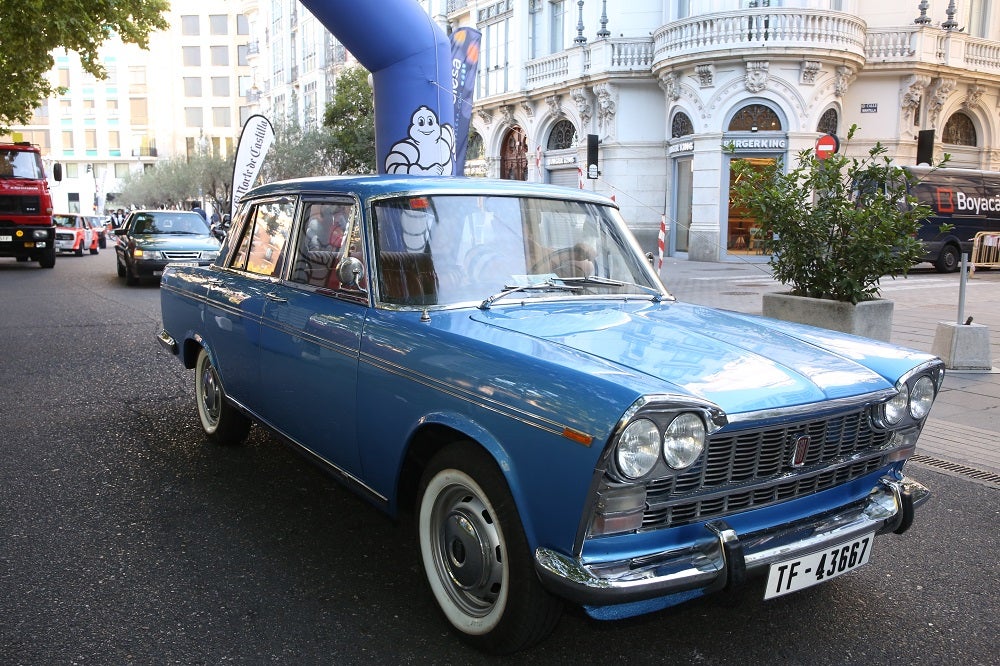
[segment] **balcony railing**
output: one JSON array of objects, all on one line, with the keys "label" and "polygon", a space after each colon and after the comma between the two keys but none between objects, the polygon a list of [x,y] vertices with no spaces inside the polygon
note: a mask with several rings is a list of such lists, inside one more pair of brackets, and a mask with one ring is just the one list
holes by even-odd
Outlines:
[{"label": "balcony railing", "polygon": [[525,76],[528,87],[533,88],[566,81],[586,74],[642,72],[649,74],[653,59],[653,42],[650,37],[642,38],[619,38],[598,40],[586,45],[573,47],[565,51],[529,61],[525,66]]},{"label": "balcony railing", "polygon": [[145,148],[132,149],[131,153],[132,157],[157,157],[157,149],[154,147],[143,147]]},{"label": "balcony railing", "polygon": [[944,30],[934,27],[909,26],[896,29],[874,29],[867,31],[866,52],[869,65],[876,66],[883,64],[892,65],[897,64],[912,65],[920,63],[949,66],[983,74],[1000,75],[1000,42],[973,37],[961,32]]},{"label": "balcony railing", "polygon": [[767,53],[788,53],[809,56],[818,51],[826,53],[835,52],[839,58],[848,57],[863,65],[865,54],[865,23],[855,16],[824,10],[762,7],[742,10],[738,13],[720,13],[703,15],[669,23],[653,34],[655,61],[687,62],[718,57],[723,54],[746,52],[763,54],[759,49],[766,49]]}]

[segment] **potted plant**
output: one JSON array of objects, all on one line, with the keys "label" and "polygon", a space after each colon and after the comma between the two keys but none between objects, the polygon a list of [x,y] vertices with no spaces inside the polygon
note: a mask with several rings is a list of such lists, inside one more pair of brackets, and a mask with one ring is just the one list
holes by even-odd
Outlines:
[{"label": "potted plant", "polygon": [[[775,279],[792,289],[786,293],[764,295],[763,308],[765,316],[810,324],[888,341],[891,333],[892,302],[879,298],[879,279],[904,275],[924,254],[916,234],[921,222],[931,211],[910,193],[910,175],[891,161],[884,146],[877,142],[863,157],[848,157],[842,151],[820,160],[811,149],[798,152],[796,164],[786,173],[780,160],[763,166],[733,159],[733,203],[746,209],[756,221],[752,240],[769,258]],[[852,125],[846,138],[850,141],[858,128]]]}]

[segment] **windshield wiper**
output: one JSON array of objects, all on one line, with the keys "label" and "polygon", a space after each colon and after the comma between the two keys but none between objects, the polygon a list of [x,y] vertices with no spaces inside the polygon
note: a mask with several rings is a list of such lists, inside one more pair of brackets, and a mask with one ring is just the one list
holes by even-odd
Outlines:
[{"label": "windshield wiper", "polygon": [[490,308],[494,302],[505,297],[519,292],[536,291],[578,291],[582,288],[573,285],[557,283],[552,277],[544,282],[535,284],[523,285],[509,285],[505,286],[503,291],[497,293],[484,300],[479,306],[480,309],[486,310]]},{"label": "windshield wiper", "polygon": [[594,275],[582,277],[563,277],[553,278],[568,285],[597,285],[617,287],[632,287],[642,291],[652,296],[652,302],[661,302],[663,294],[660,291],[650,287],[631,282],[626,282]]}]

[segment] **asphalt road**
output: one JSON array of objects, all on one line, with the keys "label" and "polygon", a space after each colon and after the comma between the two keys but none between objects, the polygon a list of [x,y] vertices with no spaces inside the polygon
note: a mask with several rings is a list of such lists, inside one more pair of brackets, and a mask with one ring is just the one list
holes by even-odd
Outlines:
[{"label": "asphalt road", "polygon": [[870,564],[833,582],[764,603],[761,580],[731,598],[714,598],[631,620],[604,624],[570,608],[549,640],[532,651],[499,660],[470,651],[451,634],[422,582],[411,526],[393,523],[257,427],[244,448],[219,448],[203,440],[193,404],[193,375],[155,344],[159,321],[157,285],[127,288],[115,275],[113,250],[94,256],[60,256],[53,271],[0,258],[0,664],[460,664],[501,662],[508,664],[994,664],[999,653],[997,634],[998,494],[994,488],[913,465],[910,471],[935,492],[908,534],[877,539]]}]

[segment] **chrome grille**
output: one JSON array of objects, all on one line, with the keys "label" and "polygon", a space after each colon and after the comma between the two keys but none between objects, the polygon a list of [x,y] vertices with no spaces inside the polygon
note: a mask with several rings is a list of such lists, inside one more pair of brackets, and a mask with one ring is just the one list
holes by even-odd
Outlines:
[{"label": "chrome grille", "polygon": [[165,259],[172,261],[183,261],[196,260],[200,258],[200,251],[163,251],[162,254]]},{"label": "chrome grille", "polygon": [[[722,431],[709,438],[707,453],[700,464],[675,477],[654,481],[647,488],[647,506],[643,521],[643,529],[670,527],[708,519],[801,497],[859,478],[876,470],[883,464],[879,452],[889,440],[891,434],[872,430],[867,409],[854,412],[758,429],[730,432]],[[809,437],[810,443],[803,465],[792,468],[791,463],[796,440],[805,435]]]},{"label": "chrome grille", "polygon": [[56,231],[56,238],[60,240],[74,240],[76,236],[75,232],[68,232]]}]

